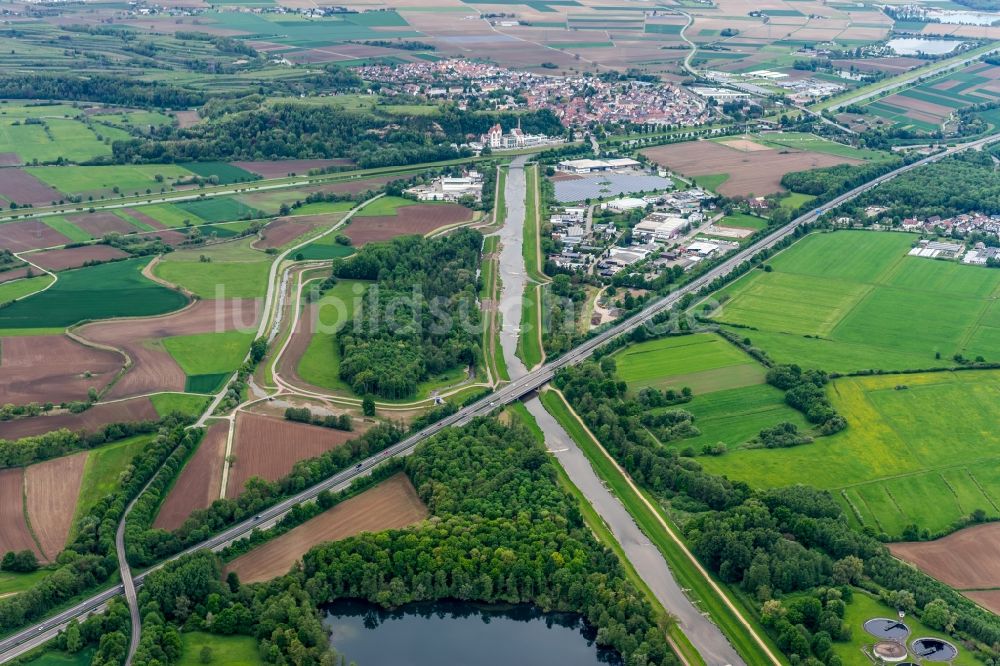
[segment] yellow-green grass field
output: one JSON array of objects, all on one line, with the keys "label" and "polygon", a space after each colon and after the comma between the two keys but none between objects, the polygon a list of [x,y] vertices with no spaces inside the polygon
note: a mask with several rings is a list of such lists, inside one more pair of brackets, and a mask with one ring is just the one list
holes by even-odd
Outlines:
[{"label": "yellow-green grass field", "polygon": [[4,283],[0,283],[0,304],[24,297],[37,291],[45,287],[52,282],[53,278],[48,275],[36,275],[35,277],[18,279]]},{"label": "yellow-green grass field", "polygon": [[[40,180],[67,194],[107,193],[118,187],[120,195],[132,195],[137,192],[144,194],[147,188],[157,193],[163,187],[170,188],[171,182],[179,178],[188,178],[194,175],[185,168],[171,164],[144,164],[142,165],[96,166],[60,166],[30,167],[25,170]],[[156,181],[156,174],[164,177],[162,182]]]},{"label": "yellow-green grass field", "polygon": [[92,450],[88,453],[83,472],[74,521],[74,530],[77,523],[99,501],[110,493],[118,486],[120,475],[131,462],[132,458],[139,453],[142,448],[152,440],[152,435],[138,435]]},{"label": "yellow-green grass field", "polygon": [[708,470],[761,487],[785,486],[801,480],[834,493],[844,506],[850,520],[859,525],[868,525],[897,539],[908,524],[915,523],[935,534],[950,531],[952,524],[980,508],[993,518],[1000,518],[1000,412],[1000,370],[973,370],[963,371],[839,378],[827,387],[832,404],[848,423],[848,428],[832,436],[819,438],[814,443],[785,449],[741,449],[720,456],[699,458]]},{"label": "yellow-green grass field", "polygon": [[773,272],[756,270],[723,289],[715,298],[723,304],[711,315],[721,323],[751,327],[732,330],[766,351],[775,361],[836,371],[927,369],[949,365],[954,354],[1000,361],[1000,272],[974,266],[907,256],[914,237],[905,234],[852,231],[812,234],[768,262]]},{"label": "yellow-green grass field", "polygon": [[190,376],[196,375],[230,373],[238,368],[246,355],[253,338],[253,333],[249,332],[231,331],[227,332],[197,334],[169,337],[162,340],[164,346],[183,371]]},{"label": "yellow-green grass field", "polygon": [[185,393],[162,393],[150,396],[151,401],[159,416],[164,417],[173,413],[179,413],[194,416],[200,415],[207,406],[209,399],[203,395],[196,395]]},{"label": "yellow-green grass field", "polygon": [[204,647],[209,647],[213,653],[210,663],[216,666],[252,666],[265,664],[260,656],[255,638],[245,636],[224,636],[200,632],[186,632],[181,634],[183,651],[178,662],[178,666],[200,666],[205,663],[201,658],[201,652]]},{"label": "yellow-green grass field", "polygon": [[[159,277],[173,284],[177,284],[206,299],[237,298],[262,298],[266,292],[270,259],[266,254],[249,248],[250,240],[244,239],[209,247],[178,251],[167,254],[154,268],[154,273]],[[203,261],[203,257],[211,261]]]},{"label": "yellow-green grass field", "polygon": [[202,224],[205,221],[191,212],[168,203],[163,203],[159,204],[147,205],[137,209],[142,213],[150,217],[168,227],[182,227],[186,226],[185,222],[194,225]]},{"label": "yellow-green grass field", "polygon": [[714,333],[697,333],[690,335],[660,338],[632,345],[613,354],[619,376],[634,390],[650,386],[658,388],[679,390],[684,387],[689,387],[697,394],[763,383],[766,372],[763,367],[736,347]]},{"label": "yellow-green grass field", "polygon": [[112,153],[110,145],[98,137],[98,133],[78,120],[58,118],[45,118],[43,124],[25,124],[20,121],[3,119],[0,123],[0,152],[16,153],[20,158],[22,163],[43,162],[54,162],[61,158],[75,162],[90,160],[99,157],[108,156]]},{"label": "yellow-green grass field", "polygon": [[350,386],[339,377],[339,350],[336,343],[336,332],[353,318],[353,314],[360,305],[366,286],[365,282],[349,280],[341,280],[328,291],[318,305],[318,318],[322,329],[314,333],[306,349],[298,363],[297,372],[304,381],[319,387],[337,391],[351,391]]},{"label": "yellow-green grass field", "polygon": [[385,196],[373,201],[360,210],[356,215],[359,217],[380,216],[386,216],[395,215],[398,208],[416,204],[417,202],[413,200],[400,197],[390,196]]}]

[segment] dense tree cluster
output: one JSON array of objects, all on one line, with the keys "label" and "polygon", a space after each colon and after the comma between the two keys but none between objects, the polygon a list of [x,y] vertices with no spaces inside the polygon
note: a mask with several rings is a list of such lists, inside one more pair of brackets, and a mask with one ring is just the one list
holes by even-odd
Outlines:
[{"label": "dense tree cluster", "polygon": [[362,535],[316,547],[305,555],[303,567],[264,585],[244,586],[231,574],[224,585],[217,556],[204,551],[181,559],[148,576],[140,594],[144,628],[136,663],[175,664],[180,645],[178,629],[256,636],[266,663],[307,665],[336,663],[336,653],[330,648],[316,607],[339,598],[363,598],[390,608],[415,600],[453,599],[512,603],[533,603],[547,609],[582,613],[597,630],[597,642],[622,652],[628,665],[676,665],[649,605],[625,577],[616,555],[598,545],[584,524],[575,501],[557,486],[553,464],[534,435],[519,423],[507,428],[494,420],[480,419],[464,428],[445,431],[422,444],[402,465],[435,518],[412,529]]},{"label": "dense tree cluster", "polygon": [[847,424],[843,417],[836,412],[826,393],[825,387],[829,380],[828,374],[820,370],[804,370],[795,364],[774,366],[767,372],[767,382],[775,387],[785,391],[785,402],[790,406],[802,412],[810,423],[816,424],[820,433],[824,435],[832,434],[845,428]]},{"label": "dense tree cluster", "polygon": [[462,229],[447,236],[431,239],[414,236],[398,238],[389,243],[366,245],[348,261],[341,261],[334,266],[333,274],[338,278],[374,281],[352,323],[338,333],[336,341],[340,351],[340,376],[360,395],[374,394],[387,398],[404,398],[413,395],[420,380],[456,367],[474,365],[481,354],[479,347],[480,316],[477,303],[478,281],[482,236],[477,231]]},{"label": "dense tree cluster", "polygon": [[[875,205],[888,208],[880,216],[898,222],[910,217],[921,219],[936,215],[948,217],[963,213],[978,212],[989,214],[1000,213],[1000,184],[993,159],[994,152],[970,150],[912,170],[874,188],[841,207],[846,213],[861,216],[866,207]],[[961,188],[956,188],[955,183],[961,183]]]},{"label": "dense tree cluster", "polygon": [[[72,432],[66,429],[56,430],[40,435],[26,437],[16,440],[0,440],[0,468],[23,466],[69,454],[75,451],[91,449],[106,443],[141,434],[156,432],[164,422],[160,421],[142,421],[110,424],[91,432]],[[178,421],[183,418],[176,414],[171,420]]]},{"label": "dense tree cluster", "polygon": [[284,413],[285,419],[296,422],[310,424],[339,430],[348,431],[354,430],[352,420],[349,414],[333,415],[328,415],[321,417],[314,415],[310,409],[305,407],[300,408],[288,407]]},{"label": "dense tree cluster", "polygon": [[786,173],[781,180],[782,186],[795,192],[817,196],[820,203],[852,188],[858,186],[899,167],[903,162],[898,157],[889,160],[859,165],[848,164]]},{"label": "dense tree cluster", "polygon": [[145,81],[135,77],[128,78],[89,73],[85,76],[70,74],[45,74],[8,76],[0,78],[0,98],[17,99],[37,99],[89,101],[129,107],[186,108],[203,104],[207,98],[204,92],[183,89],[166,83]]}]

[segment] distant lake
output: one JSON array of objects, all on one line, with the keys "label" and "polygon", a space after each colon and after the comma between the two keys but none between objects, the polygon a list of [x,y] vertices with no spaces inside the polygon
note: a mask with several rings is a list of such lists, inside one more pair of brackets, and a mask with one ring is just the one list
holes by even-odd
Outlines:
[{"label": "distant lake", "polygon": [[916,55],[922,53],[930,55],[940,55],[950,53],[959,47],[964,42],[959,40],[937,40],[918,38],[898,38],[887,41],[887,46],[893,50],[897,55],[905,56]]},{"label": "distant lake", "polygon": [[956,24],[969,25],[990,26],[997,22],[1000,22],[1000,14],[996,13],[969,11],[933,10],[928,12],[928,17],[936,19],[944,24]]},{"label": "distant lake", "polygon": [[596,632],[577,615],[564,613],[545,613],[531,605],[497,606],[450,601],[410,604],[390,612],[368,602],[343,600],[323,607],[325,625],[331,632],[331,645],[350,662],[354,661],[360,666],[510,666],[597,666],[608,664],[620,666],[621,660],[616,652],[597,648],[594,640]]}]

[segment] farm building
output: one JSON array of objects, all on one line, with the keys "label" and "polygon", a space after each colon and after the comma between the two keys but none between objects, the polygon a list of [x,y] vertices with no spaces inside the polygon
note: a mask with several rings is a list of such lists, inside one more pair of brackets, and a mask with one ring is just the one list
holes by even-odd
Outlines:
[{"label": "farm building", "polygon": [[607,202],[601,206],[604,208],[616,212],[625,212],[636,209],[645,208],[647,204],[644,199],[628,197],[624,197]]},{"label": "farm building", "polygon": [[634,159],[626,158],[600,159],[588,159],[583,159],[565,160],[558,163],[558,170],[560,171],[577,174],[584,174],[598,172],[614,171],[625,169],[634,169],[639,167],[640,163]]}]

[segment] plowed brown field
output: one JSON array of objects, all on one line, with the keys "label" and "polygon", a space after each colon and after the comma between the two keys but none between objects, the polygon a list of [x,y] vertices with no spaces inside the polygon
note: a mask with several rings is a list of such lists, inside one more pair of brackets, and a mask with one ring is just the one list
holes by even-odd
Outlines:
[{"label": "plowed brown field", "polygon": [[420,500],[407,477],[400,473],[345,501],[279,537],[237,558],[226,566],[225,572],[235,571],[243,583],[262,582],[284,574],[311,548],[321,543],[339,540],[362,533],[404,528],[419,522],[428,516],[428,510]]},{"label": "plowed brown field", "polygon": [[271,481],[277,480],[288,474],[296,462],[317,456],[355,437],[355,433],[291,422],[283,419],[244,412],[240,412],[237,417],[233,449],[235,460],[230,469],[225,497],[236,497],[243,491],[246,481],[255,476]]},{"label": "plowed brown field", "polygon": [[471,210],[457,204],[416,204],[397,208],[396,215],[388,216],[354,217],[346,228],[344,234],[351,238],[354,245],[359,246],[369,242],[388,240],[399,236],[415,234],[423,235],[442,227],[473,219]]},{"label": "plowed brown field", "polygon": [[935,541],[923,542],[908,542],[889,544],[889,548],[893,555],[912,564],[929,575],[957,589],[1000,588],[1000,557],[996,557],[1000,549],[1000,523],[988,523],[963,529]]},{"label": "plowed brown field", "polygon": [[[90,387],[101,389],[109,383],[122,366],[123,360],[117,353],[87,347],[63,335],[23,336],[0,338],[0,403],[23,404],[34,402],[44,403],[48,401],[56,403],[84,399]],[[83,375],[91,373],[89,378]]]},{"label": "plowed brown field", "polygon": [[166,350],[155,342],[167,337],[253,328],[256,323],[258,302],[251,299],[232,299],[219,301],[200,300],[178,312],[163,316],[129,320],[112,320],[85,325],[76,332],[86,340],[124,350],[133,361],[133,365],[110,391],[109,398],[119,398],[140,395],[155,391],[184,391],[186,375]]},{"label": "plowed brown field", "polygon": [[278,218],[270,222],[263,231],[263,238],[254,244],[255,248],[266,249],[279,247],[320,227],[328,227],[336,223],[344,216],[340,212],[330,214],[308,215],[293,217]]},{"label": "plowed brown field", "polygon": [[728,174],[728,178],[718,189],[718,193],[727,196],[764,195],[784,190],[780,185],[781,177],[786,173],[842,164],[858,164],[858,160],[807,151],[772,150],[757,150],[745,152],[724,146],[712,141],[692,141],[647,149],[642,151],[648,158],[685,176],[698,176],[716,174]]},{"label": "plowed brown field", "polygon": [[116,248],[107,245],[99,244],[79,247],[51,250],[30,255],[31,262],[51,271],[58,271],[81,267],[87,262],[103,262],[118,259],[124,259],[130,255]]},{"label": "plowed brown field", "polygon": [[106,424],[159,419],[159,416],[148,397],[98,405],[78,414],[67,413],[18,419],[0,422],[0,439],[15,440],[24,437],[41,434],[64,428],[73,431],[83,431],[92,432]]},{"label": "plowed brown field", "polygon": [[152,526],[171,531],[180,527],[193,511],[206,508],[215,500],[220,498],[222,470],[229,427],[229,421],[221,421],[210,426],[195,453],[189,460],[163,504]]},{"label": "plowed brown field", "polygon": [[[47,185],[28,173],[20,169],[3,169],[0,173],[0,194],[9,200],[21,204],[47,204],[62,199],[63,195],[53,188]],[[21,162],[15,155],[15,165]]]},{"label": "plowed brown field", "polygon": [[83,215],[67,216],[68,220],[93,236],[99,238],[110,232],[126,233],[133,232],[138,230],[134,226],[110,212],[95,212],[95,213]]},{"label": "plowed brown field", "polygon": [[37,249],[59,245],[69,242],[69,238],[49,227],[37,219],[19,222],[7,223],[0,225],[0,248],[8,249],[14,252],[19,252],[31,249]]},{"label": "plowed brown field", "polygon": [[24,472],[22,468],[0,470],[0,552],[30,550],[37,555],[41,555],[29,531],[24,517],[23,506],[23,492]]},{"label": "plowed brown field", "polygon": [[45,557],[51,562],[65,546],[75,511],[80,489],[87,451],[28,466],[25,476],[25,485],[27,501],[27,513],[34,533],[40,543]]}]

